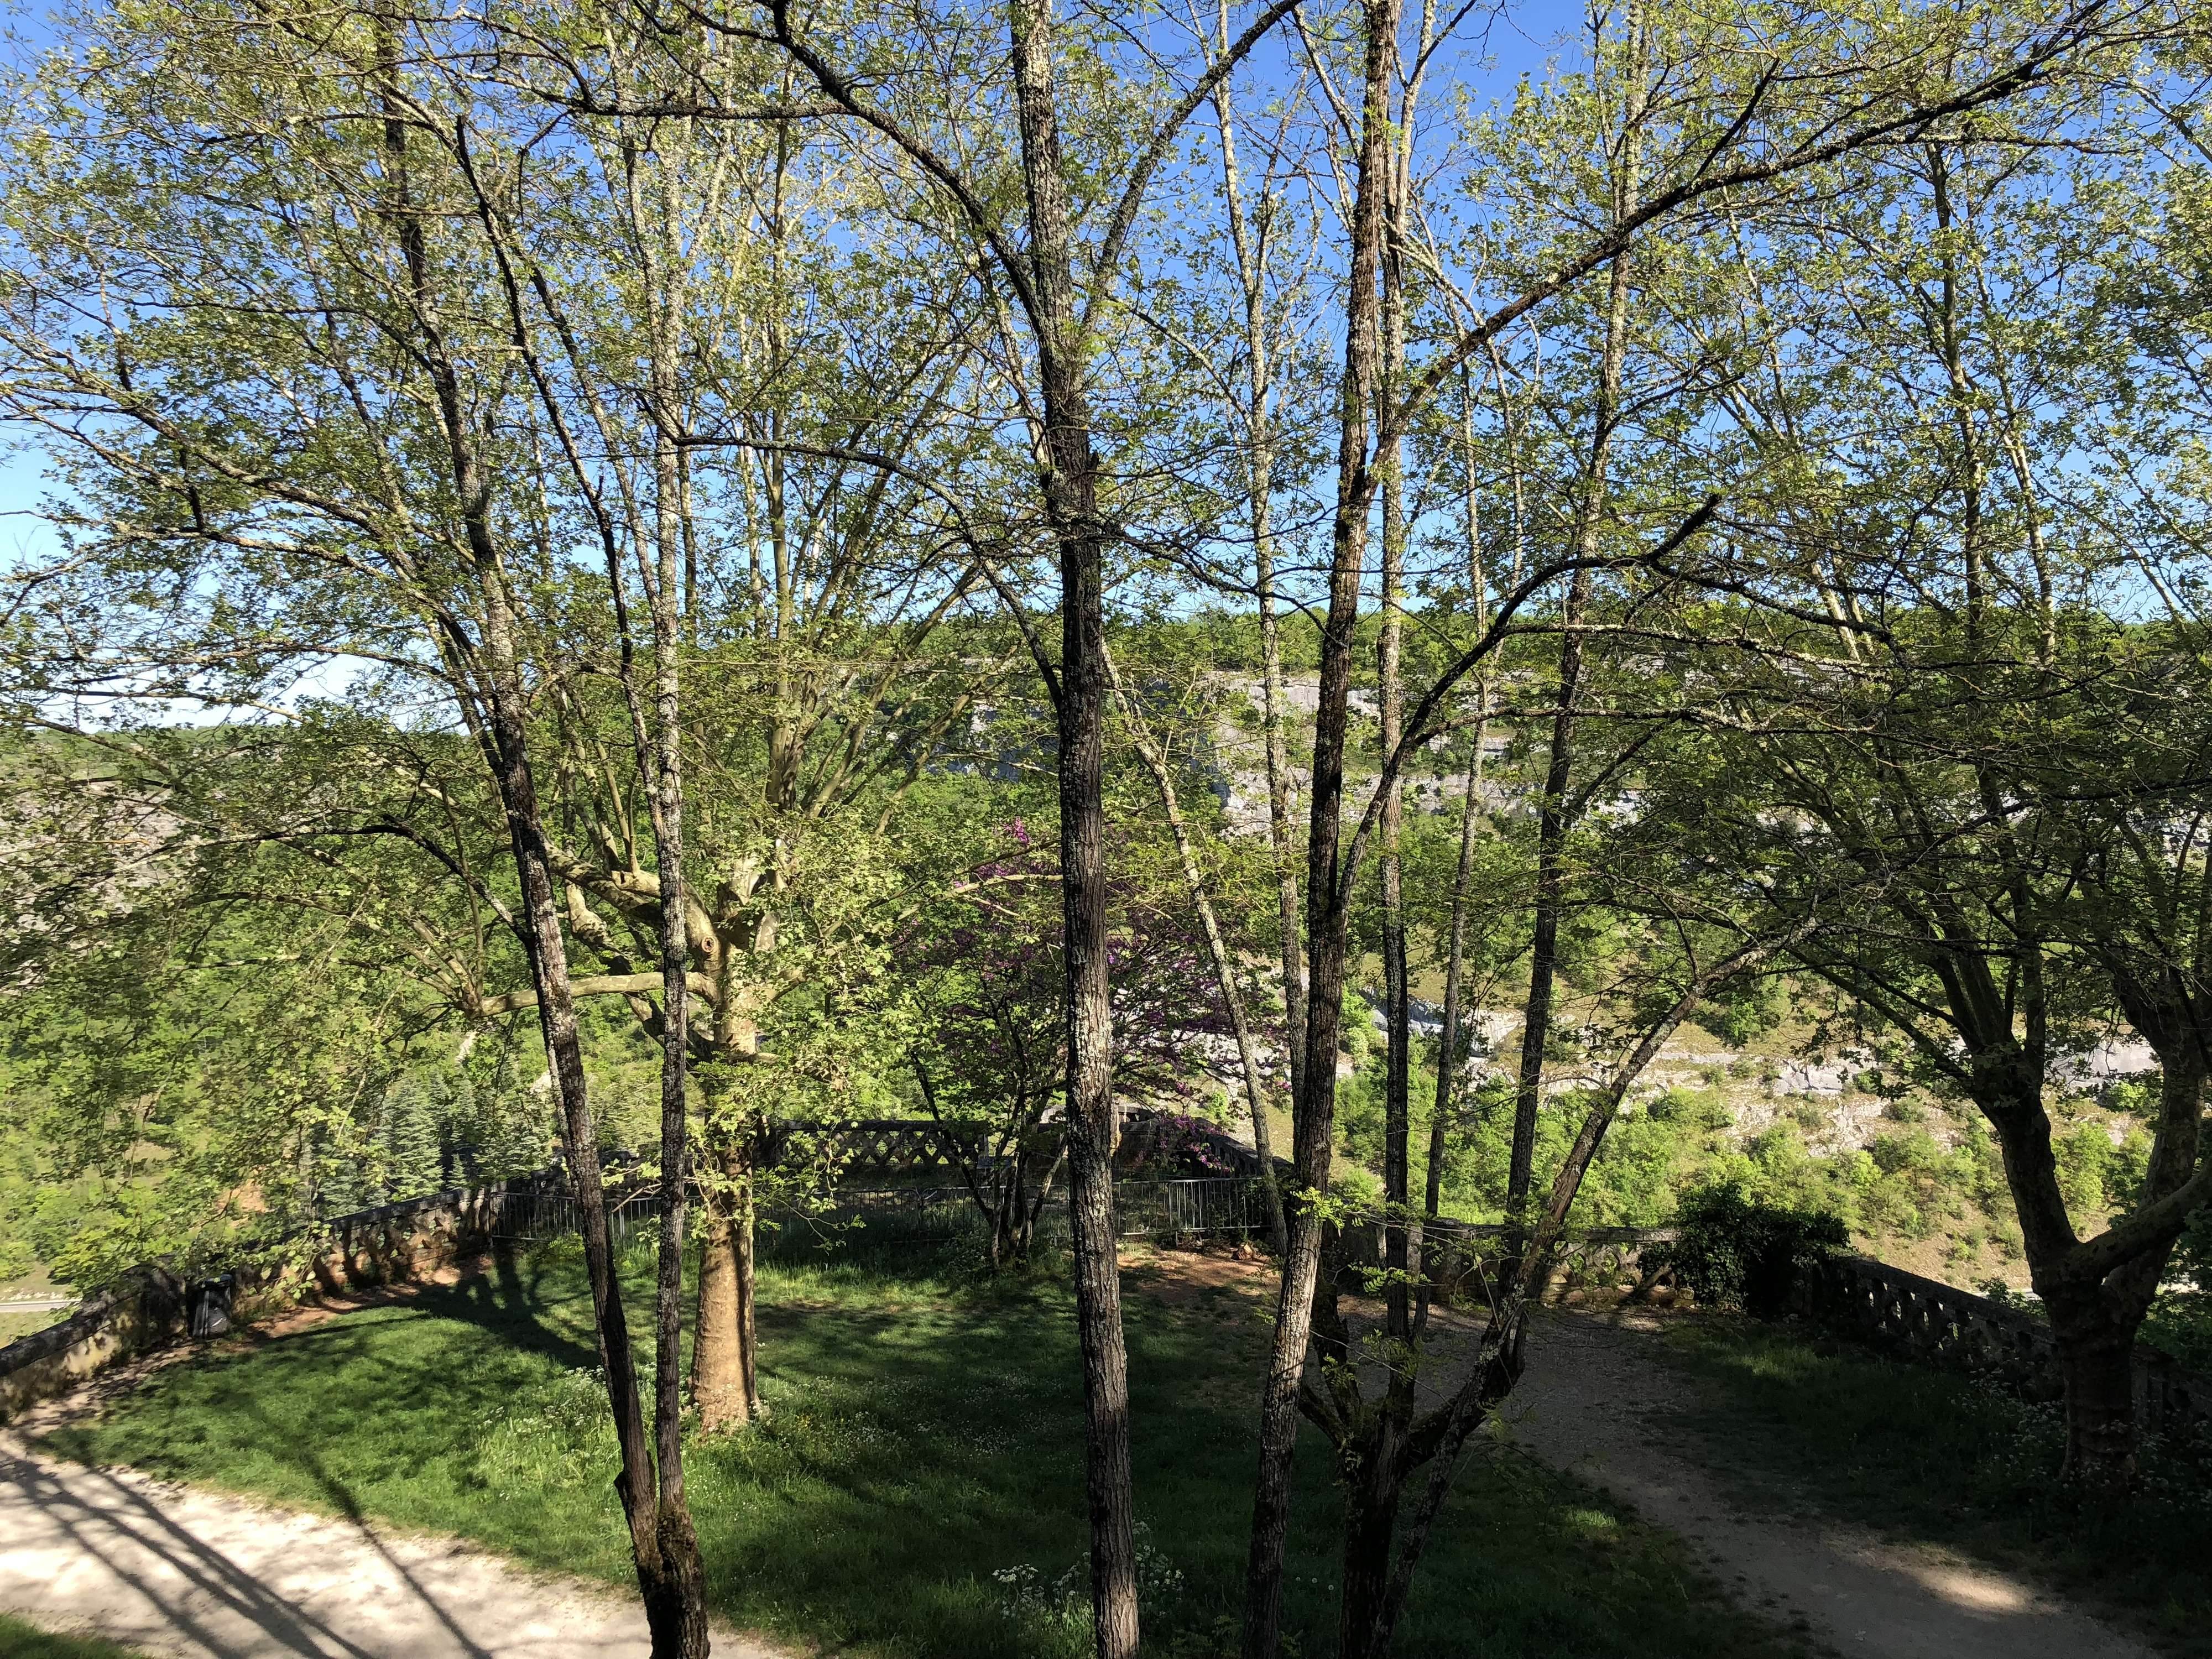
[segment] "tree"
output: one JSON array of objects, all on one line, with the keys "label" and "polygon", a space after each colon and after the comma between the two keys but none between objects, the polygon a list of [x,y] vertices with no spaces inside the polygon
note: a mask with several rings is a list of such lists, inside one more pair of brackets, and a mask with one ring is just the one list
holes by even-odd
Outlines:
[{"label": "tree", "polygon": [[[988,1130],[985,1152],[961,1162],[962,1174],[991,1229],[993,1265],[1024,1259],[1065,1151],[1066,1012],[1057,864],[1018,820],[1005,827],[1009,843],[923,919],[899,954],[915,976],[919,1018],[912,1063],[926,1107],[938,1121],[979,1124]],[[1173,1099],[1188,1089],[1204,1043],[1235,1031],[1209,943],[1189,914],[1192,900],[1158,891],[1135,873],[1125,845],[1110,888],[1111,912],[1109,995],[1114,1023],[1116,1087],[1124,1093]]]},{"label": "tree", "polygon": [[[1246,1659],[1267,1659],[1275,1650],[1289,1471],[1312,1323],[1324,1214],[1313,1200],[1327,1192],[1350,894],[1389,792],[1411,750],[1433,736],[1452,690],[1510,628],[1531,592],[1592,562],[1657,571],[1714,516],[1717,499],[1685,515],[1658,547],[1595,560],[1582,553],[1541,565],[1502,601],[1481,641],[1448,663],[1415,707],[1351,836],[1344,836],[1346,718],[1370,516],[1397,439],[1462,364],[1512,324],[1607,265],[1650,228],[1677,226],[1719,201],[1741,213],[1746,195],[1784,190],[1790,175],[1933,132],[1941,120],[2014,95],[2100,48],[2110,18],[2085,13],[1978,37],[1972,72],[1930,94],[1916,67],[1929,41],[1923,30],[1948,31],[1954,21],[1918,13],[1831,35],[1824,21],[1804,20],[1804,33],[1764,33],[1756,50],[1773,69],[1746,83],[1733,77],[1743,60],[1723,49],[1731,25],[1687,15],[1669,19],[1673,39],[1656,53],[1702,95],[1675,100],[1665,140],[1646,134],[1651,177],[1632,210],[1610,214],[1610,226],[1543,246],[1544,258],[1497,281],[1501,302],[1466,307],[1477,319],[1412,370],[1380,422],[1372,419],[1381,369],[1377,270],[1393,161],[1389,135],[1397,85],[1400,11],[1388,2],[1366,6],[1355,190],[1345,253],[1346,345],[1310,811],[1307,942],[1312,964],[1304,1080],[1297,1122],[1298,1181],[1307,1194],[1295,1210],[1262,1407],[1261,1455],[1246,1603]],[[1357,1655],[1386,1644],[1395,1618],[1389,1553],[1407,1452],[1430,1457],[1444,1441],[1407,1441],[1385,1425],[1346,1472],[1348,1510],[1339,1648]],[[1847,101],[1828,102],[1836,82],[1792,80],[1796,96],[1772,101],[1784,63],[1801,75],[1815,61],[1835,67],[1851,89]],[[1500,1349],[1496,1368],[1462,1393],[1468,1409],[1485,1388],[1510,1389],[1516,1369]],[[1702,575],[1705,585],[1740,587],[1743,579],[1723,568]],[[1419,1549],[1400,1554],[1408,1571]]]},{"label": "tree", "polygon": [[[1825,320],[1798,336],[1790,379],[1744,388],[1739,410],[1751,441],[1795,461],[1776,499],[1774,528],[1828,574],[1828,608],[1848,621],[1832,656],[1813,652],[1781,682],[1739,663],[1714,757],[1741,788],[1698,804],[1713,848],[1738,871],[1758,870],[1771,914],[1788,914],[1802,882],[1841,866],[1887,873],[1880,896],[1792,952],[1848,998],[1847,1011],[1902,1035],[1923,1075],[1974,1103],[1996,1136],[2033,1280],[2049,1310],[2068,1389],[2069,1466],[2094,1485],[2124,1486],[2132,1472],[2131,1351],[2161,1264],[2197,1194],[2200,1101],[2185,1054],[2155,1122],[2150,1176],[2130,1209],[2100,1227],[2068,1212],[2045,1102],[2055,1060],[2115,1003],[2164,1055],[2193,1048],[2195,948],[2167,908],[2197,878],[2185,799],[2197,768],[2197,738],[2160,687],[2172,670],[2167,640],[2109,620],[2124,553],[2096,529],[2098,493],[2073,483],[2091,413],[2133,355],[2129,341],[2075,283],[2090,248],[2124,240],[2135,192],[2105,151],[2065,157],[2075,107],[2063,103],[1972,131],[1972,145],[1923,145],[1892,156],[1787,267],[1802,293],[1838,295]],[[1863,413],[1876,405],[1908,415],[1870,442]],[[1711,762],[1668,780],[1716,779]]]},{"label": "tree", "polygon": [[[1111,485],[1095,442],[1098,347],[1112,314],[1132,232],[1157,170],[1187,119],[1291,7],[1278,0],[1162,111],[1146,108],[1141,95],[1121,94],[1121,114],[1138,117],[1139,142],[1108,146],[1127,174],[1094,251],[1079,247],[1076,204],[1114,173],[1070,154],[1065,139],[1055,11],[1042,0],[1012,13],[1005,66],[970,71],[959,17],[897,19],[889,58],[902,73],[859,77],[846,64],[863,28],[849,24],[843,52],[833,52],[800,26],[784,0],[769,0],[755,25],[733,25],[693,9],[690,15],[735,36],[774,41],[823,101],[803,111],[869,134],[909,178],[925,211],[949,216],[945,243],[967,250],[991,300],[1018,318],[1027,346],[1015,348],[1011,321],[999,368],[1013,391],[1033,459],[1036,514],[1059,569],[1060,641],[1055,658],[1025,620],[1023,629],[1059,720],[1060,812],[1068,1019],[1070,1194],[1085,1376],[1094,1613],[1100,1659],[1127,1659],[1139,1647],[1125,1349],[1121,1327],[1111,1176],[1114,1138],[1103,759],[1107,689],[1103,604]],[[1000,117],[1011,118],[1019,179],[992,178],[963,162],[966,153],[1000,154]],[[689,100],[666,112],[750,121],[772,112]],[[948,46],[964,74],[950,82],[936,53]],[[1018,198],[1022,239],[995,202]],[[980,143],[965,139],[981,108]],[[1019,609],[1001,576],[1000,597]]]},{"label": "tree", "polygon": [[[86,556],[57,575],[113,586],[113,631],[58,666],[67,690],[167,690],[255,702],[280,665],[338,654],[390,664],[431,681],[479,757],[503,816],[518,901],[501,908],[526,957],[580,1211],[598,1329],[622,1455],[621,1496],[657,1653],[702,1653],[707,1643],[700,1565],[682,1492],[672,1381],[660,1391],[659,1459],[647,1438],[611,1249],[562,915],[531,738],[530,599],[562,577],[537,559],[526,527],[544,523],[541,471],[509,469],[541,434],[509,421],[513,336],[501,328],[499,235],[465,182],[489,147],[475,91],[443,102],[433,43],[368,15],[305,29],[287,14],[219,18],[183,12],[85,20],[75,40],[97,66],[89,102],[70,100],[70,64],[26,82],[7,151],[15,243],[3,286],[7,415],[59,446]],[[182,137],[211,124],[251,141],[208,152]],[[161,583],[197,598],[166,615],[146,602]],[[82,296],[105,292],[125,309],[82,308]],[[162,210],[136,214],[149,191]]]}]

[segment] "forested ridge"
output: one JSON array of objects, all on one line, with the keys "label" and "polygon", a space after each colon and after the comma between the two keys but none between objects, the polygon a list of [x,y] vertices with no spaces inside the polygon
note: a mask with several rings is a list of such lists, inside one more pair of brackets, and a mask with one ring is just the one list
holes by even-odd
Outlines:
[{"label": "forested ridge", "polygon": [[[152,1255],[220,1263],[362,1206],[561,1164],[579,1208],[629,1539],[658,1654],[703,1650],[707,1593],[683,1474],[684,1433],[744,1433],[763,1413],[753,1265],[760,1223],[827,1202],[838,1121],[905,1116],[981,1125],[988,1271],[1032,1271],[1042,1205],[1063,1203],[1083,1380],[1091,1620],[1101,1659],[1134,1656],[1141,1625],[1113,1156],[1125,1112],[1144,1104],[1209,1118],[1257,1146],[1276,1279],[1239,1650],[1275,1655],[1299,1424],[1331,1443],[1342,1495],[1340,1651],[1385,1653],[1465,1446],[1520,1385],[1528,1316],[1577,1227],[1668,1222],[1692,1190],[1820,1216],[1928,1270],[2032,1290],[2059,1346],[2070,1477],[2121,1502],[2138,1476],[2130,1356],[2146,1319],[2193,1354],[2212,1174],[2200,1141],[2212,1014],[2207,678],[2206,35],[2195,11],[2141,0],[1467,12],[1395,0],[1173,12],[507,1],[458,11],[136,0],[69,9],[14,55],[0,125],[0,418],[42,489],[39,526],[0,574],[0,853],[13,909],[0,988],[0,1272],[94,1287]],[[1432,1302],[1424,1222],[1506,1223],[1479,1339],[1439,1401],[1419,1389]],[[624,1300],[607,1180],[660,1183],[653,1291]],[[1357,1315],[1342,1239],[1379,1219],[1383,1243]]]}]

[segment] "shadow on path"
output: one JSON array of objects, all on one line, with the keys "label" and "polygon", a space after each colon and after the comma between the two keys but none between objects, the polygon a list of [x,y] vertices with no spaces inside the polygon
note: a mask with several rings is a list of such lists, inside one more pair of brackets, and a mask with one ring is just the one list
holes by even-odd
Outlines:
[{"label": "shadow on path", "polygon": [[[112,1376],[0,1434],[0,1605],[48,1628],[90,1632],[147,1651],[206,1659],[642,1659],[650,1651],[641,1611],[600,1586],[544,1577],[444,1537],[409,1535],[370,1523],[357,1493],[298,1422],[276,1421],[243,1389],[225,1396],[238,1433],[303,1477],[333,1515],[310,1515],[161,1481],[137,1471],[65,1462],[34,1449],[27,1433],[51,1431],[53,1444],[91,1450],[90,1417],[175,1363],[175,1352]],[[204,1363],[151,1382],[155,1389],[224,1386],[223,1374],[235,1365],[297,1364],[322,1374],[349,1367],[346,1394],[313,1408],[328,1413],[380,1397],[479,1409],[506,1375],[496,1364],[477,1375],[378,1349],[363,1322],[410,1312],[477,1327],[490,1352],[522,1353],[568,1369],[597,1363],[543,1283],[512,1264],[451,1285],[394,1287],[313,1318],[246,1333],[222,1350],[183,1350]],[[759,1642],[717,1632],[717,1655],[775,1659]]]}]

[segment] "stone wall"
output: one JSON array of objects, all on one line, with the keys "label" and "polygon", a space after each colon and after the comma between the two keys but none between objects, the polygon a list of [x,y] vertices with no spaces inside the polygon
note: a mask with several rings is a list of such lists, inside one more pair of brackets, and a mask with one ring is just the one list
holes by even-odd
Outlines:
[{"label": "stone wall", "polygon": [[[1998,1371],[2018,1385],[2057,1398],[2060,1389],[2055,1340],[2046,1322],[2027,1312],[1863,1256],[1844,1255],[1825,1263],[1799,1290],[1800,1310],[1860,1337],[1911,1354]],[[2170,1355],[2138,1343],[2133,1369],[2138,1425],[2149,1433],[2212,1419],[2212,1379],[2184,1370]]]},{"label": "stone wall", "polygon": [[502,1212],[561,1183],[557,1170],[538,1175],[368,1209],[325,1223],[313,1236],[321,1248],[310,1255],[307,1270],[318,1291],[331,1292],[365,1285],[417,1279],[488,1250],[498,1233]]},{"label": "stone wall", "polygon": [[[370,1209],[327,1221],[258,1263],[228,1273],[230,1309],[240,1321],[261,1317],[301,1298],[368,1285],[419,1279],[489,1249],[503,1233],[535,1226],[543,1206],[566,1190],[559,1170]],[[2057,1395],[2056,1351],[2048,1326],[2028,1313],[1862,1256],[1838,1256],[1798,1288],[1797,1310],[1908,1354],[2006,1371],[2016,1384]],[[0,1348],[0,1420],[185,1334],[195,1287],[165,1261],[133,1269],[73,1317]],[[1643,1252],[1676,1236],[1674,1229],[1590,1228],[1573,1236],[1547,1287],[1551,1297],[1583,1287],[1651,1286]],[[2160,1351],[2139,1345],[2135,1366],[2137,1419],[2149,1431],[2212,1419],[2212,1379],[2187,1371]],[[1429,1239],[1431,1276],[1445,1299],[1480,1300],[1483,1259],[1496,1255],[1505,1226],[1443,1223]],[[1345,1230],[1340,1263],[1350,1271],[1381,1263],[1381,1225],[1361,1222]],[[1206,1138],[1242,1177],[1256,1176],[1260,1165],[1252,1150],[1215,1131]],[[1124,1143],[1133,1152],[1170,1124],[1134,1114]],[[865,1133],[885,1125],[843,1126]]]},{"label": "stone wall", "polygon": [[72,1317],[0,1347],[0,1421],[9,1420],[35,1402],[69,1391],[112,1365],[167,1345],[185,1329],[186,1286],[162,1266],[149,1265],[129,1272]]},{"label": "stone wall", "polygon": [[[228,1313],[241,1322],[265,1316],[303,1298],[368,1285],[418,1279],[491,1247],[503,1209],[558,1176],[547,1174],[384,1206],[331,1219],[271,1250],[264,1261],[235,1267],[222,1275]],[[133,1268],[73,1317],[0,1347],[0,1421],[9,1420],[35,1402],[68,1391],[114,1365],[162,1347],[185,1335],[196,1287],[209,1281],[180,1278],[173,1260]]]}]

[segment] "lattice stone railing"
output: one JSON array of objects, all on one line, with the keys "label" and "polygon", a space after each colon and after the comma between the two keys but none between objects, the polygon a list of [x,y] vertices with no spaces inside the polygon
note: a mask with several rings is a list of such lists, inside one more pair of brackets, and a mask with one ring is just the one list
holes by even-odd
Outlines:
[{"label": "lattice stone railing", "polygon": [[[2056,1342],[2047,1324],[2029,1313],[1865,1257],[1843,1255],[1823,1264],[1798,1288],[1799,1310],[1865,1338],[1915,1354],[1998,1371],[2015,1382],[2057,1396],[2059,1388]],[[2168,1354],[2139,1343],[2134,1355],[2134,1391],[2137,1423],[2150,1432],[2212,1419],[2212,1379],[2187,1370]]]},{"label": "lattice stone railing", "polygon": [[[1799,1288],[1798,1311],[1908,1353],[2005,1371],[2015,1383],[2057,1394],[2056,1348],[2047,1326],[2029,1314],[1865,1257],[1841,1256],[1823,1266]],[[317,1288],[327,1291],[368,1280],[412,1278],[502,1239],[519,1240],[573,1229],[575,1208],[558,1170],[374,1208],[319,1224],[304,1259]],[[72,1318],[0,1349],[0,1420],[118,1362],[198,1329],[207,1280],[181,1281],[169,1263],[150,1263],[127,1274]],[[1216,1179],[1131,1182],[1131,1228],[1141,1231],[1262,1231],[1249,1188],[1261,1170],[1257,1154],[1221,1132],[1160,1114],[1129,1113],[1118,1162],[1138,1162],[1160,1137],[1199,1137],[1232,1175]],[[957,1186],[939,1182],[929,1194],[861,1191],[884,1176],[949,1171],[988,1147],[987,1126],[907,1120],[856,1120],[806,1132],[830,1135],[842,1185],[877,1208],[958,1210],[965,1197]],[[1672,1229],[1588,1228],[1570,1238],[1550,1283],[1554,1295],[1582,1287],[1651,1285],[1644,1252],[1676,1236]],[[2212,1379],[2191,1373],[2160,1351],[2139,1345],[2134,1362],[2137,1419],[2150,1431],[2212,1419]],[[1496,1258],[1506,1227],[1450,1223],[1431,1231],[1431,1267],[1444,1295],[1478,1298],[1484,1261]],[[247,1268],[229,1276],[222,1295],[246,1318],[279,1288],[273,1273]],[[618,1221],[641,1222],[659,1207],[651,1188],[609,1171]],[[1380,1261],[1380,1228],[1364,1222],[1346,1230],[1346,1259],[1355,1267]]]}]

